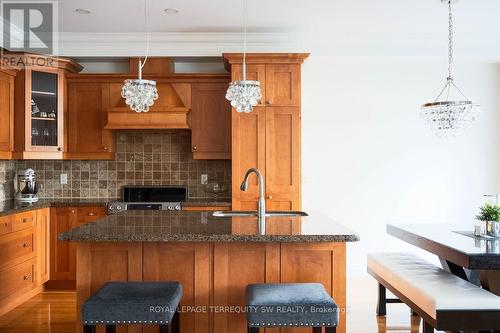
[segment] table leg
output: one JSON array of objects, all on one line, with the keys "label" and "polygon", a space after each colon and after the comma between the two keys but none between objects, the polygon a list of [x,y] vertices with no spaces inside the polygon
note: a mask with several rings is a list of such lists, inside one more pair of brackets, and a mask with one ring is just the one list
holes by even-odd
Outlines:
[{"label": "table leg", "polygon": [[442,266],[444,270],[453,274],[457,276],[478,286],[481,286],[480,273],[478,270],[472,270],[466,269],[454,263],[442,258],[439,258]]}]

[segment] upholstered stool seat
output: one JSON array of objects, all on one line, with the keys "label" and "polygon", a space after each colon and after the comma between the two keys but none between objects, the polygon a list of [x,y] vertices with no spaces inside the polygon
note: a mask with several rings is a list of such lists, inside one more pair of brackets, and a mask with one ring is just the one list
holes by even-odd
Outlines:
[{"label": "upholstered stool seat", "polygon": [[294,283],[292,284],[254,284],[247,287],[246,297],[248,309],[247,310],[247,316],[249,332],[257,332],[259,328],[272,327],[313,327],[315,332],[321,331],[321,327],[326,327],[328,332],[335,332],[339,317],[339,310],[337,305],[320,283]]},{"label": "upholstered stool seat", "polygon": [[165,331],[171,323],[173,328],[178,328],[178,322],[172,324],[177,318],[177,310],[182,294],[182,285],[177,282],[108,282],[100,290],[84,303],[83,308],[83,323],[86,331],[92,332],[95,325],[107,325],[109,331],[113,332],[115,325],[143,324],[160,325],[160,332]]}]

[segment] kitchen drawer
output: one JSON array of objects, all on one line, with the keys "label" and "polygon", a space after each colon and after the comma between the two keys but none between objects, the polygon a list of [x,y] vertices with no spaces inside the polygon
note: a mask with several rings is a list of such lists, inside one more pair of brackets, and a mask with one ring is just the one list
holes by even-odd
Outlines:
[{"label": "kitchen drawer", "polygon": [[2,260],[0,266],[4,266],[10,262],[20,258],[24,258],[26,259],[34,255],[34,246],[33,248],[34,237],[33,230],[24,230],[4,235],[0,237],[0,257]]},{"label": "kitchen drawer", "polygon": [[12,215],[11,219],[12,227],[12,232],[26,229],[34,227],[35,211],[30,211],[28,212],[21,213],[13,215]]},{"label": "kitchen drawer", "polygon": [[14,266],[4,270],[0,271],[0,305],[7,297],[12,296],[18,293],[23,293],[34,288],[35,288],[35,259],[31,259]]},{"label": "kitchen drawer", "polygon": [[11,216],[3,216],[5,217],[0,217],[0,236],[8,233],[12,232],[12,225]]}]

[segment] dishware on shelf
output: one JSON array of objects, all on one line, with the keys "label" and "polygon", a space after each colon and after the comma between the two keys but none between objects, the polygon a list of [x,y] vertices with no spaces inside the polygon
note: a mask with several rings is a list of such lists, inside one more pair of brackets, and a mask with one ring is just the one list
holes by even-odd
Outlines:
[{"label": "dishware on shelf", "polygon": [[214,198],[218,198],[220,194],[224,193],[228,191],[227,185],[219,183],[219,182],[214,181],[208,183],[203,187],[205,192],[211,194]]},{"label": "dishware on shelf", "polygon": [[42,112],[44,111],[40,112],[40,117],[43,118],[47,118],[47,112]]},{"label": "dishware on shelf", "polygon": [[36,103],[35,104],[34,100],[31,100],[32,116],[33,116],[40,113],[40,110]]}]

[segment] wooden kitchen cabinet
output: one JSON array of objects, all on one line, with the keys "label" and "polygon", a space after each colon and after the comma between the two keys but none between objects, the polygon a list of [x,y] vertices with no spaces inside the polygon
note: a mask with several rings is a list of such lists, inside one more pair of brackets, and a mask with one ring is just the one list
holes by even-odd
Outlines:
[{"label": "wooden kitchen cabinet", "polygon": [[263,100],[267,106],[296,106],[300,107],[301,97],[301,64],[267,64],[265,67],[266,75],[265,96]]},{"label": "wooden kitchen cabinet", "polygon": [[200,83],[192,85],[192,99],[191,122],[190,122],[192,133],[192,150],[194,159],[231,159],[231,107],[229,102],[225,97],[228,85],[225,83]]},{"label": "wooden kitchen cabinet", "polygon": [[65,108],[66,95],[65,78],[66,73],[80,71],[83,67],[67,59],[29,55],[30,59],[36,56],[39,61],[31,61],[27,63],[43,63],[48,66],[28,65],[18,71],[15,81],[15,121],[14,152],[13,157],[17,159],[62,159],[66,147]]},{"label": "wooden kitchen cabinet", "polygon": [[37,259],[37,285],[42,285],[48,281],[50,277],[50,246],[51,242],[50,239],[50,210],[51,209],[47,208],[36,210],[35,231],[36,240],[35,247]]},{"label": "wooden kitchen cabinet", "polygon": [[[265,177],[266,209],[271,210],[301,210],[301,141],[300,70],[302,62],[307,58],[308,54],[250,54],[247,58],[247,79],[253,80],[258,79],[261,83],[262,95],[261,106],[255,107],[252,113],[243,114],[232,111],[232,176],[233,210],[257,209],[258,183],[256,177],[252,174],[248,190],[244,193],[238,188],[247,170],[252,167],[257,167]],[[233,81],[242,79],[242,56],[238,54],[225,54],[224,58],[231,71]]]},{"label": "wooden kitchen cabinet", "polygon": [[65,159],[91,160],[99,160],[114,159],[115,143],[115,135],[112,131],[104,129],[106,115],[102,108],[102,88],[100,83],[90,83],[68,82],[68,148],[65,154]]},{"label": "wooden kitchen cabinet", "polygon": [[26,212],[4,216],[0,218],[0,224],[2,224],[0,235],[0,256],[1,260],[0,265],[0,316],[28,299],[39,291],[37,279],[37,259],[36,243],[35,212],[33,211]]},{"label": "wooden kitchen cabinet", "polygon": [[14,85],[15,71],[11,70],[0,70],[0,159],[12,159],[12,154],[14,142]]},{"label": "wooden kitchen cabinet", "polygon": [[50,271],[50,280],[47,285],[49,288],[60,289],[75,288],[76,270],[76,248],[74,243],[59,240],[58,235],[66,231],[84,224],[92,222],[107,215],[104,207],[56,207],[51,209],[50,216],[50,230],[51,240]]}]

